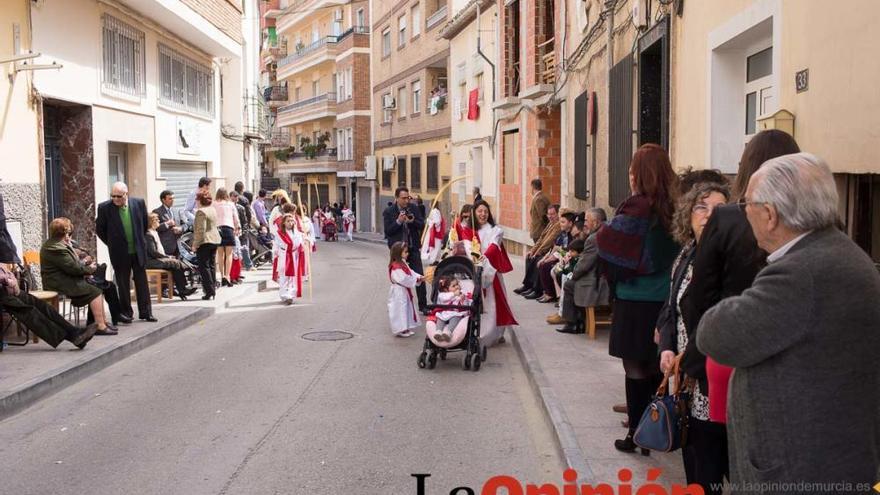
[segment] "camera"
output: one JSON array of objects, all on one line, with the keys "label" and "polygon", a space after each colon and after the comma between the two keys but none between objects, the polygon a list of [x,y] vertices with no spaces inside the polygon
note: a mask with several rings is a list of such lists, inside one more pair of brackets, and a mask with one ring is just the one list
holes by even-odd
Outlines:
[{"label": "camera", "polygon": [[401,214],[407,215],[406,216],[409,221],[413,221],[414,219],[414,215],[406,209],[400,209],[399,212]]}]

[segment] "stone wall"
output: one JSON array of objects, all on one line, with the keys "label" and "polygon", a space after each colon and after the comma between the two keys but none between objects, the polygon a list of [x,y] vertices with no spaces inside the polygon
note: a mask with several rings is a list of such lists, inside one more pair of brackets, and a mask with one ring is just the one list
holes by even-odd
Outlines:
[{"label": "stone wall", "polygon": [[0,193],[3,197],[6,217],[8,221],[20,221],[22,226],[22,244],[23,250],[39,250],[44,238],[44,218],[42,192],[40,184],[36,183],[10,183],[0,182]]},{"label": "stone wall", "polygon": [[62,176],[62,211],[64,216],[70,219],[74,226],[73,238],[84,248],[94,255],[96,251],[95,219],[96,215],[94,169],[94,158],[92,134],[92,113],[90,107],[61,107],[61,140]]}]

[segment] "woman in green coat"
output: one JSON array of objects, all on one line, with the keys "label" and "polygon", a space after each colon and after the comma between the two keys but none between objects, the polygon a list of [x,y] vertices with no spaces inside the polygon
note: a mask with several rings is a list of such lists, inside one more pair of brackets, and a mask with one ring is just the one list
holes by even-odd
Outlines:
[{"label": "woman in green coat", "polygon": [[79,307],[88,305],[94,317],[97,335],[113,335],[117,333],[116,329],[107,324],[106,315],[104,309],[104,299],[101,289],[87,282],[85,278],[95,272],[97,265],[93,262],[88,265],[83,265],[69,243],[70,236],[72,232],[72,225],[69,219],[60,217],[53,220],[49,226],[49,238],[43,245],[40,252],[41,273],[44,289],[55,291],[68,297],[74,306]]}]

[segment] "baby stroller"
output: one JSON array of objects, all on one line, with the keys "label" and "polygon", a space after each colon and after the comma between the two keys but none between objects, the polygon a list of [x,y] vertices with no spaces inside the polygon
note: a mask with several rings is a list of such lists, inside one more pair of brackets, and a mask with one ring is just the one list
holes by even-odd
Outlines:
[{"label": "baby stroller", "polygon": [[188,284],[194,287],[200,285],[200,278],[198,270],[198,259],[196,254],[191,248],[193,236],[193,232],[185,232],[178,240],[179,258],[187,268],[186,273]]},{"label": "baby stroller", "polygon": [[255,267],[258,267],[266,263],[270,263],[272,259],[272,248],[273,248],[271,239],[265,239],[252,230],[247,230],[246,233],[251,251],[251,258]]},{"label": "baby stroller", "polygon": [[[462,362],[462,368],[466,370],[479,371],[481,364],[487,358],[487,348],[480,343],[480,328],[482,308],[482,289],[481,285],[482,267],[476,266],[467,256],[451,256],[440,262],[435,268],[432,286],[431,302],[427,307],[429,311],[446,310],[469,311],[468,317],[461,320],[452,333],[451,340],[444,342],[436,340],[436,333],[427,328],[423,349],[417,360],[419,368],[434,369],[438,355],[441,360],[446,360],[447,352],[464,351],[465,355]],[[440,278],[445,276],[458,279],[463,292],[473,293],[473,299],[470,305],[436,305]]]},{"label": "baby stroller", "polygon": [[337,235],[337,226],[334,220],[329,219],[325,221],[323,226],[322,231],[325,241],[332,241],[334,242],[338,240]]}]

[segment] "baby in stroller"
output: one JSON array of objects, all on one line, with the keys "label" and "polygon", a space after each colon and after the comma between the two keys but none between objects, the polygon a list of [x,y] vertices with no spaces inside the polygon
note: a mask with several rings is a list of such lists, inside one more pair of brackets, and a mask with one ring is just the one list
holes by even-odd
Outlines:
[{"label": "baby in stroller", "polygon": [[[438,342],[448,342],[452,340],[453,331],[461,325],[466,328],[470,311],[444,309],[436,311],[427,317],[426,330],[429,334],[433,334]],[[457,278],[449,276],[443,276],[438,279],[437,286],[439,290],[437,297],[436,304],[441,305],[471,305],[472,295],[463,293],[460,282]]]}]

